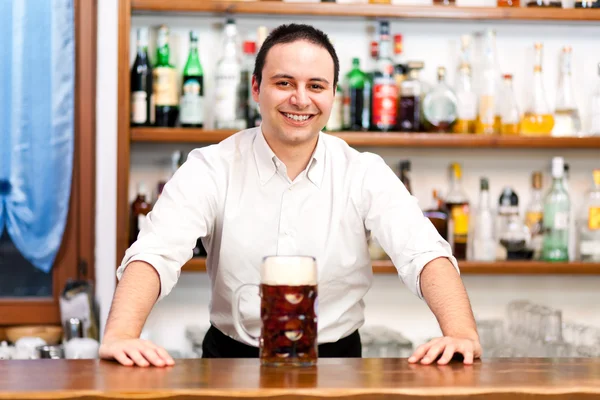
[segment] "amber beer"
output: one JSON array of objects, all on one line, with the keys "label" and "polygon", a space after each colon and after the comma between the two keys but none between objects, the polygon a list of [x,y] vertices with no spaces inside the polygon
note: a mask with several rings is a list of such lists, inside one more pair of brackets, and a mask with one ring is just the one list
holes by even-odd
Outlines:
[{"label": "amber beer", "polygon": [[318,355],[316,302],[318,293],[317,286],[317,272],[315,259],[311,257],[289,256],[271,256],[264,259],[261,268],[261,282],[260,286],[261,306],[260,314],[261,320],[261,331],[259,341],[249,335],[239,321],[239,300],[242,288],[254,285],[244,285],[237,290],[234,296],[233,307],[234,323],[239,335],[251,343],[255,343],[260,349],[261,365],[280,366],[288,365],[297,366],[310,366],[316,364]]}]

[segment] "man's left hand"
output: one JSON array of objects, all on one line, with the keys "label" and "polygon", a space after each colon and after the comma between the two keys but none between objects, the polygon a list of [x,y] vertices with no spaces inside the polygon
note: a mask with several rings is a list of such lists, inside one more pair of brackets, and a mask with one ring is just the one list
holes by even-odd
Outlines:
[{"label": "man's left hand", "polygon": [[437,362],[440,365],[445,365],[451,360],[455,353],[463,354],[464,364],[472,364],[474,359],[480,358],[482,351],[481,346],[478,340],[460,338],[445,336],[447,337],[436,338],[418,347],[413,354],[408,360],[409,363],[416,363],[420,361],[423,364],[430,364],[434,362],[441,356]]}]

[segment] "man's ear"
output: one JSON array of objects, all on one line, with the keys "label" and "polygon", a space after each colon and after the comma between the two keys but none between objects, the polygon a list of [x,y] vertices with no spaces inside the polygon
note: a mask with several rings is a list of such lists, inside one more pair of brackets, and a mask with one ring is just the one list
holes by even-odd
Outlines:
[{"label": "man's ear", "polygon": [[259,89],[259,84],[256,78],[256,75],[253,75],[252,78],[252,97],[255,102],[258,103]]}]

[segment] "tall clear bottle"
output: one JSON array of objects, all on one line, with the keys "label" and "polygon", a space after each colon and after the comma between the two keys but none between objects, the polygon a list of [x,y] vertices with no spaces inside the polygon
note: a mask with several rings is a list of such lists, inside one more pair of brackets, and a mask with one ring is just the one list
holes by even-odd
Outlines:
[{"label": "tall clear bottle", "polygon": [[558,86],[554,119],[555,123],[552,132],[552,136],[578,136],[581,131],[581,125],[580,114],[575,99],[572,83],[572,70],[571,66],[572,54],[572,50],[570,46],[566,46],[562,48],[561,59],[561,69]]},{"label": "tall clear bottle", "polygon": [[544,87],[542,71],[542,59],[543,45],[540,43],[535,43],[534,47],[535,51],[535,59],[532,86],[529,92],[528,102],[524,111],[521,122],[521,132],[523,135],[536,136],[550,136],[554,125],[554,117],[549,107]]},{"label": "tall clear bottle", "polygon": [[183,127],[202,127],[204,120],[204,93],[203,70],[198,53],[198,34],[194,31],[190,31],[190,48],[188,58],[183,73],[182,95],[181,102],[180,122]]},{"label": "tall clear bottle", "polygon": [[392,44],[390,38],[390,30],[388,21],[381,21],[379,27],[380,31],[379,52],[376,69],[374,74],[373,83],[373,100],[372,129],[378,131],[390,131],[395,128],[397,121],[397,114],[398,88],[394,76],[395,70],[392,58]]},{"label": "tall clear bottle", "polygon": [[543,212],[544,208],[542,192],[542,173],[539,171],[535,171],[532,176],[532,184],[531,199],[526,209],[525,219],[525,223],[530,231],[531,237],[530,247],[533,252],[533,259],[538,260],[541,258],[543,226]]},{"label": "tall clear bottle", "polygon": [[479,94],[478,111],[476,129],[477,134],[491,135],[500,133],[501,120],[499,113],[499,84],[500,74],[498,66],[496,48],[496,35],[494,30],[488,29],[485,33],[479,85]]},{"label": "tall clear bottle", "polygon": [[569,260],[569,230],[570,200],[568,192],[565,189],[563,184],[564,170],[564,161],[562,157],[554,157],[552,161],[552,172],[553,182],[550,190],[545,197],[544,202],[543,228],[544,230],[542,248],[542,260],[547,261],[560,261],[565,262]]},{"label": "tall clear bottle", "polygon": [[590,119],[590,134],[596,136],[600,136],[600,62],[597,67],[598,78],[595,84],[595,88],[591,98]]},{"label": "tall clear bottle", "polygon": [[223,54],[217,64],[215,78],[215,92],[214,117],[216,129],[244,129],[246,124],[244,113],[245,108],[241,95],[242,62],[240,51],[237,28],[234,19],[227,19],[224,32]]},{"label": "tall clear bottle", "polygon": [[437,73],[438,77],[438,82],[424,97],[422,106],[425,122],[425,127],[427,131],[440,133],[445,132],[452,132],[453,127],[457,119],[457,107],[458,101],[454,92],[446,82],[446,69],[443,67],[438,67]]},{"label": "tall clear bottle", "polygon": [[590,262],[600,262],[600,169],[593,170],[593,184],[591,189],[587,192],[584,206],[579,217],[579,250],[581,261]]},{"label": "tall clear bottle", "polygon": [[469,217],[470,215],[468,198],[462,184],[462,169],[460,163],[452,163],[450,166],[450,187],[447,195],[445,201],[449,216],[448,232],[449,238],[449,242],[452,248],[453,254],[456,258],[462,260],[466,259],[467,251],[467,244],[469,232]]},{"label": "tall clear bottle", "polygon": [[131,117],[130,121],[132,126],[152,125],[154,122],[154,107],[152,81],[152,69],[147,52],[148,44],[148,30],[140,27],[137,31],[137,45],[136,57],[131,69],[131,76],[130,80],[131,90],[130,94],[131,98],[131,102],[130,109]]},{"label": "tall clear bottle", "polygon": [[487,178],[480,178],[480,185],[479,204],[475,216],[473,226],[472,255],[472,259],[476,261],[494,261],[496,258],[496,241],[494,233],[494,215],[490,206],[489,182]]},{"label": "tall clear bottle", "polygon": [[157,50],[157,62],[153,71],[153,88],[155,99],[155,125],[162,126],[175,127],[179,113],[177,75],[175,68],[170,62],[169,31],[167,26],[163,25],[158,29]]},{"label": "tall clear bottle", "polygon": [[457,99],[457,120],[452,130],[456,133],[474,133],[477,116],[477,97],[472,80],[472,68],[470,60],[470,50],[471,38],[468,34],[461,37],[461,62],[459,66],[455,88],[455,92]]},{"label": "tall clear bottle", "polygon": [[520,134],[520,120],[521,118],[519,109],[513,87],[513,78],[511,74],[503,74],[503,81],[504,85],[501,95],[500,107],[501,127],[500,135],[515,136]]}]

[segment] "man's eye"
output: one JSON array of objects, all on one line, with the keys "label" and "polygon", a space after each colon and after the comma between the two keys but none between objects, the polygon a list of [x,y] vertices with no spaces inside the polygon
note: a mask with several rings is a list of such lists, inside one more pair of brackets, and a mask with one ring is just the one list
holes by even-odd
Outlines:
[{"label": "man's eye", "polygon": [[285,81],[280,81],[282,82],[277,82],[277,85],[280,86],[285,87],[289,86],[289,82]]},{"label": "man's eye", "polygon": [[317,90],[322,90],[325,88],[322,86],[317,84],[313,84],[311,87],[312,89]]}]

